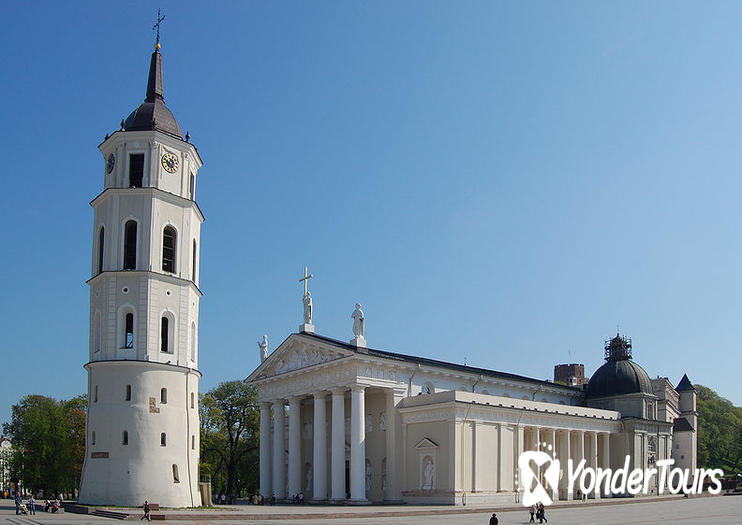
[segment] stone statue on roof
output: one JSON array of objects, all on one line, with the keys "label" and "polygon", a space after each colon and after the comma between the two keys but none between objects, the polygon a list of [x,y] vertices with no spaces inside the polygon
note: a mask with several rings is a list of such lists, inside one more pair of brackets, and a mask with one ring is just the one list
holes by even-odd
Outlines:
[{"label": "stone statue on roof", "polygon": [[264,334],[262,340],[257,343],[260,349],[261,364],[268,356],[268,339],[267,335]]},{"label": "stone statue on roof", "polygon": [[353,333],[356,338],[364,338],[365,326],[365,318],[364,313],[361,308],[362,305],[359,303],[355,303],[355,310],[351,316],[353,320]]},{"label": "stone statue on roof", "polygon": [[312,324],[313,305],[312,300],[311,293],[308,291],[306,291],[303,297],[303,318],[305,324]]}]

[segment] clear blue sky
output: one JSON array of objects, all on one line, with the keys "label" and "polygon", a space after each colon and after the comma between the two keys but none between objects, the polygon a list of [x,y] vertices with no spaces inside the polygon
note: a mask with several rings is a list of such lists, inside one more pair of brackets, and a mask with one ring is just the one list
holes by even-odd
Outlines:
[{"label": "clear blue sky", "polygon": [[[676,384],[683,373],[741,405],[741,278],[742,4],[735,2],[364,2],[162,2],[166,102],[204,159],[196,194],[207,219],[202,230],[200,356],[204,391],[221,381],[246,377],[259,361],[256,341],[267,332],[273,350],[301,322],[301,273],[309,264],[318,333],[349,340],[354,302],[364,303],[369,346],[544,378],[551,378],[554,363],[583,362],[590,375],[602,362],[602,343],[620,327],[634,342],[634,357],[652,377],[663,374]],[[85,392],[88,348],[88,298],[93,212],[87,203],[103,189],[103,160],[96,147],[144,97],[156,5],[151,2],[2,2],[0,12],[3,179],[2,203],[2,365],[0,421],[8,419],[11,404],[30,392],[66,398]]]}]

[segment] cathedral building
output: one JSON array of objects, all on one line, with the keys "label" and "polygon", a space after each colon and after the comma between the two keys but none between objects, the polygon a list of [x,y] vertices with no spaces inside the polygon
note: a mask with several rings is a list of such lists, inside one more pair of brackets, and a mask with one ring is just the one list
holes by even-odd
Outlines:
[{"label": "cathedral building", "polygon": [[[300,493],[318,503],[404,502],[415,504],[515,503],[523,489],[517,467],[518,456],[525,450],[547,450],[566,464],[566,459],[585,460],[590,467],[618,468],[630,457],[630,468],[649,468],[661,459],[673,458],[679,467],[696,469],[696,393],[686,375],[675,388],[666,378],[652,379],[632,358],[631,340],[618,335],[605,343],[605,362],[585,384],[584,369],[575,364],[558,369],[558,381],[544,381],[502,371],[466,366],[399,352],[368,348],[364,334],[366,320],[359,303],[352,315],[354,338],[348,343],[317,334],[312,323],[312,298],[306,288],[305,272],[304,323],[269,355],[265,337],[261,345],[261,363],[245,380],[257,389],[260,406],[260,492],[282,500]],[[94,211],[90,287],[90,329],[86,447],[79,497],[79,503],[139,506],[145,499],[167,507],[201,506],[199,481],[198,346],[200,230],[204,217],[195,199],[197,174],[203,160],[164,102],[162,55],[158,42],[151,57],[145,99],[99,147],[102,154],[103,191],[90,203]],[[564,474],[551,489],[553,500],[574,498]]]},{"label": "cathedral building", "polygon": [[[568,458],[587,461],[587,466],[618,469],[630,456],[630,468],[650,468],[660,459],[675,458],[677,466],[695,469],[695,440],[696,432],[695,391],[685,375],[675,389],[666,378],[651,379],[641,366],[632,360],[631,340],[618,335],[605,343],[605,361],[584,386],[559,384],[500,371],[455,364],[408,354],[368,348],[361,332],[349,343],[318,335],[307,316],[299,332],[289,335],[245,380],[257,389],[260,405],[260,490],[263,495],[290,498],[301,492],[311,501],[335,503],[405,502],[411,504],[514,504],[523,490],[518,477],[518,456],[525,450],[543,450],[559,458],[564,469]],[[557,487],[550,487],[553,501],[579,497],[567,489],[567,476],[562,473]],[[656,476],[650,486],[650,493],[657,493]],[[591,498],[605,497],[598,491]]]},{"label": "cathedral building", "polygon": [[91,203],[94,211],[90,287],[90,341],[88,363],[88,407],[86,447],[79,498],[80,503],[139,506],[146,500],[175,508],[201,505],[198,482],[199,444],[198,384],[201,374],[198,369],[199,256],[200,230],[204,217],[195,200],[196,178],[203,161],[164,103],[162,58],[159,42],[151,56],[145,101],[133,111],[116,132],[101,142],[103,190]]}]

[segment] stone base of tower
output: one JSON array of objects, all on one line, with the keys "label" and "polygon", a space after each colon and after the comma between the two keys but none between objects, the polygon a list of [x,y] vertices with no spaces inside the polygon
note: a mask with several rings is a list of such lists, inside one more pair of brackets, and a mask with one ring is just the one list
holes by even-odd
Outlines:
[{"label": "stone base of tower", "polygon": [[87,428],[87,445],[78,501],[83,504],[102,505],[141,506],[145,500],[157,503],[164,507],[192,507],[202,505],[198,484],[199,441],[198,384],[201,375],[197,370],[166,364],[142,361],[99,361],[86,364],[89,375],[89,402]]},{"label": "stone base of tower", "polygon": [[[133,507],[141,507],[145,500],[159,504],[163,507],[183,508],[201,506],[201,499],[197,482],[189,483],[184,479],[177,488],[172,486],[172,480],[159,475],[159,480],[147,475],[170,468],[169,464],[163,463],[156,465],[118,461],[105,466],[102,461],[97,464],[87,466],[84,477],[91,480],[81,486],[78,500],[79,504],[94,505],[109,505]],[[109,469],[123,472],[123,477],[110,472]],[[140,475],[131,475],[132,471],[140,472]]]}]

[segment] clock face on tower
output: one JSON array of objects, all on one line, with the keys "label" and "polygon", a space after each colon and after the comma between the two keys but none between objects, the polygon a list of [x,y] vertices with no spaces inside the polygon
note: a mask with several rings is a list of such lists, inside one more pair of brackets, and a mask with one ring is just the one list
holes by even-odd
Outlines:
[{"label": "clock face on tower", "polygon": [[108,175],[109,174],[113,171],[115,164],[115,157],[113,153],[110,153],[108,157],[107,158],[106,167]]},{"label": "clock face on tower", "polygon": [[163,167],[167,172],[171,173],[175,173],[178,168],[178,158],[174,155],[170,153],[165,153],[161,159],[161,163]]}]

